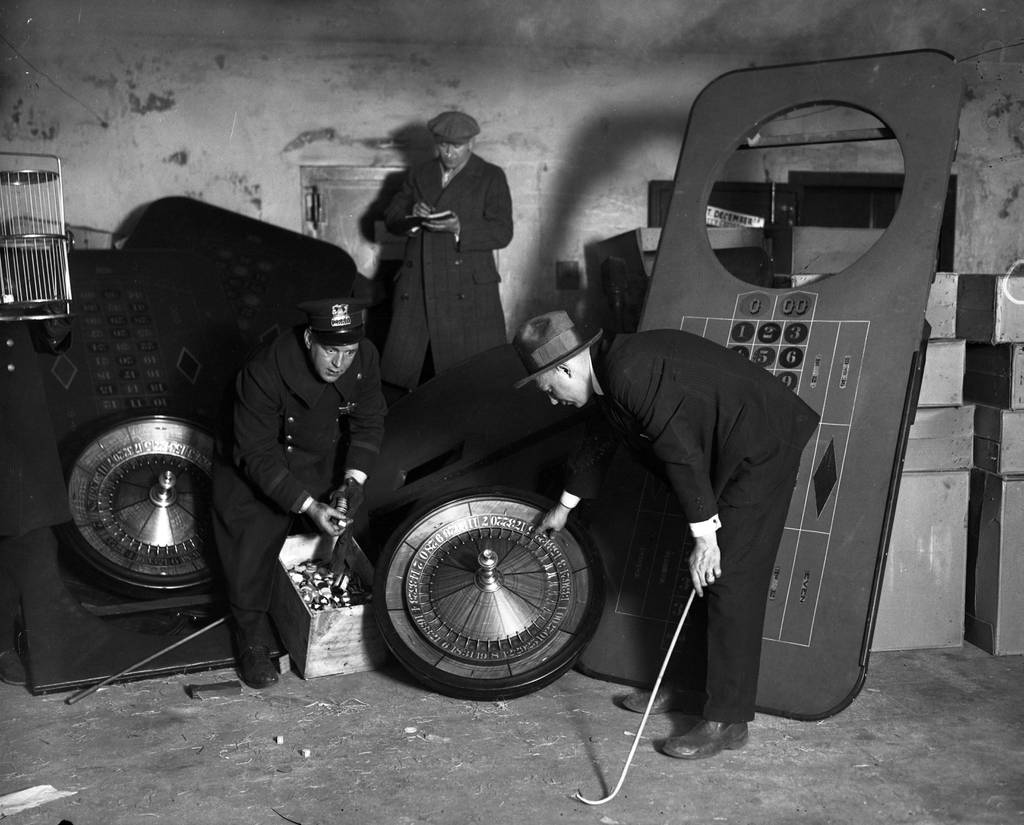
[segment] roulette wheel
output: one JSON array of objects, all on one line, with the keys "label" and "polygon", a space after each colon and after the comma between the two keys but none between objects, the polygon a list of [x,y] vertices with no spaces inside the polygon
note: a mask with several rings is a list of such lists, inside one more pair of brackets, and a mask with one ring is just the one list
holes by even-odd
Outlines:
[{"label": "roulette wheel", "polygon": [[434,690],[461,698],[497,700],[527,694],[552,682],[573,665],[595,628],[603,599],[601,564],[585,532],[573,523],[553,538],[532,531],[551,504],[540,497],[502,488],[487,488],[452,494],[419,510],[397,529],[375,567],[374,602],[378,622],[389,648],[412,675]]}]

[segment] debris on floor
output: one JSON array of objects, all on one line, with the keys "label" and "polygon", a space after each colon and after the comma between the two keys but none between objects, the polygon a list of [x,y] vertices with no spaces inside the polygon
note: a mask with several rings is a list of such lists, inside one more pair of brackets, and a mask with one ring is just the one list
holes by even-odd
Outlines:
[{"label": "debris on floor", "polygon": [[39,806],[52,801],[76,794],[78,791],[59,791],[51,785],[40,785],[0,796],[0,818],[25,810]]}]

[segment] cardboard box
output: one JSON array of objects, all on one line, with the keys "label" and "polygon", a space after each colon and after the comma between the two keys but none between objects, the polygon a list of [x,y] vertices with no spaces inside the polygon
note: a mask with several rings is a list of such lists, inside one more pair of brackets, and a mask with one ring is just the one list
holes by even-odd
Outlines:
[{"label": "cardboard box", "polygon": [[974,407],[969,405],[958,407],[939,407],[918,409],[910,429],[903,471],[970,470],[974,459]]},{"label": "cardboard box", "polygon": [[974,418],[973,461],[974,466],[998,475],[1017,475],[1024,474],[1024,410],[1002,410],[998,408],[984,405],[976,405]]},{"label": "cardboard box", "polygon": [[972,342],[983,343],[1000,343],[1024,341],[1024,275],[960,274],[958,280],[956,336]]},{"label": "cardboard box", "polygon": [[1019,343],[997,344],[967,344],[965,359],[964,394],[965,400],[1013,410],[1024,409],[1024,344]]},{"label": "cardboard box", "polygon": [[966,343],[962,340],[929,340],[927,348],[926,357],[918,403],[918,407],[936,407],[961,406],[964,402],[963,386],[964,380]]},{"label": "cardboard box", "polygon": [[[333,543],[329,538],[316,535],[289,536],[281,551],[271,607],[271,614],[285,648],[304,678],[342,674],[377,669],[387,660],[386,646],[375,621],[371,604],[312,611],[303,601],[296,586],[286,571],[297,564],[312,560],[329,560]],[[358,549],[356,571],[367,588],[372,587],[373,573],[372,568],[362,551]]]},{"label": "cardboard box", "polygon": [[968,469],[949,472],[905,472],[901,477],[894,524],[883,579],[872,645],[872,651],[962,646],[964,634],[964,602],[966,567],[968,500],[971,473]]},{"label": "cardboard box", "polygon": [[958,274],[937,272],[930,289],[925,318],[931,326],[930,337],[936,339],[952,339],[957,337],[956,330],[957,292]]},{"label": "cardboard box", "polygon": [[1021,536],[1024,532],[1024,478],[1005,478],[980,470],[974,470],[971,475],[971,498],[968,533],[966,620],[965,635],[969,642],[995,655],[1018,655],[1024,653],[1024,553],[1021,548]]}]

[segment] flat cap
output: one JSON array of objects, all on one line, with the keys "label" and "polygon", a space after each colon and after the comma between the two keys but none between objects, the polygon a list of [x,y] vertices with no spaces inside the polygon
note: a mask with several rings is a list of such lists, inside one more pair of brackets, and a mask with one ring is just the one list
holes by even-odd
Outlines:
[{"label": "flat cap", "polygon": [[366,300],[352,297],[314,299],[298,305],[306,315],[309,329],[318,343],[325,345],[334,346],[357,342],[364,337]]},{"label": "flat cap", "polygon": [[437,138],[452,143],[465,143],[480,132],[480,127],[476,120],[467,114],[457,111],[446,111],[436,116],[428,122],[428,127]]}]

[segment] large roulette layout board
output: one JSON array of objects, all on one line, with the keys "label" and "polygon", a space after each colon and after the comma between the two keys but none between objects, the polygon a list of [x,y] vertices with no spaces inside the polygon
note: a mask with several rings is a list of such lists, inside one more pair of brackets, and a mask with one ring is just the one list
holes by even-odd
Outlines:
[{"label": "large roulette layout board", "polygon": [[[771,371],[822,416],[819,430],[807,445],[768,593],[757,701],[761,711],[802,718],[822,718],[846,707],[863,684],[903,455],[924,356],[924,314],[934,267],[940,220],[956,138],[962,88],[958,72],[946,54],[923,51],[728,73],[707,86],[693,106],[640,329],[680,328],[715,341]],[[826,102],[844,104],[873,114],[889,128],[904,157],[905,177],[901,202],[888,228],[871,249],[842,272],[796,289],[757,289],[733,277],[715,258],[705,230],[705,204],[726,159],[767,121],[795,107]],[[685,520],[665,486],[621,453],[594,511],[594,530],[609,577],[609,594],[597,633],[578,663],[586,673],[628,683],[653,682],[690,587],[680,537],[687,535]],[[669,669],[679,682],[700,686],[704,659],[696,622]]]}]

